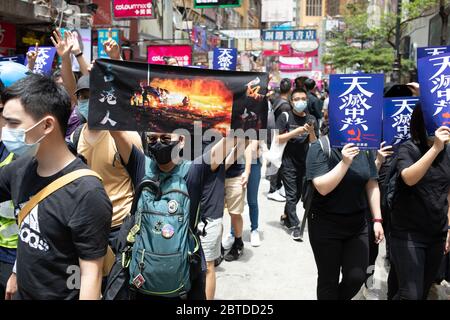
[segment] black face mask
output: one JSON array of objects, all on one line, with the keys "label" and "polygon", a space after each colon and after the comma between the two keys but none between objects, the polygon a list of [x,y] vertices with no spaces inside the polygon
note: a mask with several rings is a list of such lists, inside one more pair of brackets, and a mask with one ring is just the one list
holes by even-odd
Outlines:
[{"label": "black face mask", "polygon": [[170,142],[169,144],[164,144],[159,141],[155,142],[157,143],[149,144],[148,147],[149,154],[151,154],[154,158],[158,164],[164,165],[168,163],[172,160],[171,158],[172,150],[177,146],[179,142],[177,141]]}]

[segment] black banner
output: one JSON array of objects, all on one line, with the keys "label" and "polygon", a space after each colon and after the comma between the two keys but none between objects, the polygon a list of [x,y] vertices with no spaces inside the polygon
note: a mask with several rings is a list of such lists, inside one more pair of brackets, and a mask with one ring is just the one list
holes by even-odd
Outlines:
[{"label": "black banner", "polygon": [[264,73],[222,71],[121,61],[104,59],[96,60],[90,78],[89,125],[91,129],[140,131],[170,133],[176,129],[186,129],[190,132],[194,133],[194,122],[201,121],[202,130],[215,129],[225,134],[228,129],[266,129],[268,108],[266,96],[268,83],[268,74]]}]

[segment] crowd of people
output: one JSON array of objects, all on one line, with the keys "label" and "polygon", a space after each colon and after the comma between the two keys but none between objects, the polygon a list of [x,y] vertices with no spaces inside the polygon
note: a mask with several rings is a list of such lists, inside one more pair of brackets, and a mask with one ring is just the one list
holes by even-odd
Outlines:
[{"label": "crowd of people", "polygon": [[[352,143],[338,149],[331,147],[328,137],[328,87],[319,92],[313,79],[282,79],[277,89],[269,93],[269,129],[278,130],[268,141],[249,140],[230,135],[217,140],[203,138],[203,156],[188,162],[181,155],[187,137],[173,133],[102,131],[89,128],[90,73],[93,67],[85,62],[77,38],[67,29],[63,35],[56,29],[51,39],[61,60],[61,68],[50,77],[31,73],[38,48],[29,54],[27,67],[11,63],[0,63],[1,107],[0,180],[0,298],[11,299],[151,299],[159,298],[211,300],[215,297],[216,280],[215,269],[224,260],[228,262],[239,260],[245,254],[243,238],[245,206],[247,202],[250,219],[251,246],[260,247],[262,243],[258,230],[258,196],[266,150],[278,150],[279,165],[270,164],[268,199],[280,202],[280,223],[291,235],[294,241],[301,241],[304,225],[296,211],[300,203],[304,205],[310,243],[317,267],[317,299],[351,300],[373,275],[379,244],[386,238],[390,266],[388,299],[426,299],[430,288],[450,266],[447,262],[450,243],[448,222],[450,193],[450,127],[440,127],[433,137],[427,135],[420,103],[414,110],[411,121],[411,139],[396,147],[381,145],[378,151],[361,150]],[[121,60],[120,47],[112,38],[102,44],[110,59]],[[72,70],[72,56],[76,57],[82,74],[76,76]],[[167,56],[166,65],[177,65],[176,59]],[[230,219],[231,229],[223,230],[224,219]]]}]

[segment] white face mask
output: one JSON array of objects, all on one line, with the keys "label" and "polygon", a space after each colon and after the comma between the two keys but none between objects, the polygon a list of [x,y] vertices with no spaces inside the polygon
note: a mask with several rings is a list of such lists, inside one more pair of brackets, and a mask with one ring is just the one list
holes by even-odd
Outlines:
[{"label": "white face mask", "polygon": [[43,119],[37,123],[27,130],[19,128],[20,129],[12,129],[5,127],[2,128],[1,139],[5,146],[8,151],[14,153],[17,157],[26,155],[27,156],[35,156],[38,150],[40,142],[47,136],[45,135],[43,136],[34,143],[30,144],[26,144],[26,133],[34,128],[44,120]]},{"label": "white face mask", "polygon": [[295,101],[294,104],[294,110],[299,113],[301,113],[306,109],[307,105],[307,101],[301,100],[297,101]]}]

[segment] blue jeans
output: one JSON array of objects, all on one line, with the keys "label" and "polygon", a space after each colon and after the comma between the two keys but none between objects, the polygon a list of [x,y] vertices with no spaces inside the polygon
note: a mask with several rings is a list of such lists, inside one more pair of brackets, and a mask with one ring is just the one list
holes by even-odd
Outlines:
[{"label": "blue jeans", "polygon": [[247,189],[247,200],[249,208],[249,212],[251,224],[251,231],[258,230],[258,219],[259,215],[258,200],[258,193],[261,177],[261,163],[259,158],[255,163],[251,165],[251,170],[248,182]]},{"label": "blue jeans", "polygon": [[[249,212],[251,224],[251,231],[258,230],[258,219],[259,215],[258,200],[258,193],[261,177],[261,163],[260,159],[257,159],[256,163],[252,163],[251,168],[250,174],[247,185],[247,200],[249,208]],[[234,235],[234,231],[232,226],[231,229],[231,235],[235,236]]]}]

